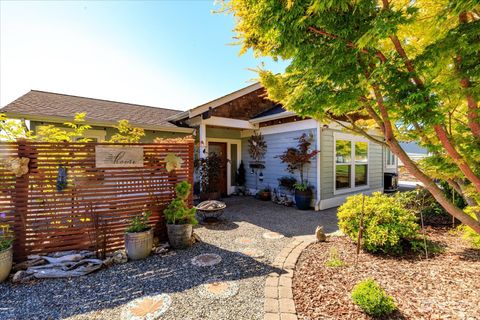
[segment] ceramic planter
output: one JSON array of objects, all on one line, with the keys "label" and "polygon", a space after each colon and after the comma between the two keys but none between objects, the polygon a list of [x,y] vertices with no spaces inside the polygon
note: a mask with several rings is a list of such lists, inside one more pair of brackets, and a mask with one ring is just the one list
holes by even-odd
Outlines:
[{"label": "ceramic planter", "polygon": [[125,233],[125,246],[127,255],[129,259],[134,260],[144,259],[151,253],[153,245],[153,230],[151,229],[143,232],[133,233]]},{"label": "ceramic planter", "polygon": [[10,247],[0,252],[0,282],[2,282],[6,279],[7,279],[10,273],[12,267],[13,259],[13,253],[12,246],[10,246]]},{"label": "ceramic planter", "polygon": [[188,247],[191,245],[191,241],[193,229],[193,226],[190,224],[182,224],[178,225],[172,224],[167,224],[167,230],[169,241],[171,246],[176,249],[180,249]]},{"label": "ceramic planter", "polygon": [[310,207],[312,196],[312,190],[310,189],[304,190],[306,191],[295,190],[295,199],[296,207],[300,210],[306,210],[310,209]]}]

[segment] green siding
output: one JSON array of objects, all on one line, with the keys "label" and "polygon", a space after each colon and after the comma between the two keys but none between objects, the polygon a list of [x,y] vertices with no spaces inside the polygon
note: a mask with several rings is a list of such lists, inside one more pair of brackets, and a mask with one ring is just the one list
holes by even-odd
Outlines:
[{"label": "green siding", "polygon": [[[321,138],[321,199],[323,200],[335,197],[334,192],[335,171],[334,160],[334,134],[335,130],[330,129],[322,131]],[[380,145],[369,141],[369,159],[368,166],[369,170],[368,175],[369,186],[370,190],[375,189],[383,188],[383,147]],[[356,193],[354,190],[352,194]]]},{"label": "green siding", "polygon": [[222,128],[217,128],[207,127],[206,133],[206,137],[208,138],[229,139],[241,139],[241,131],[236,129]]},{"label": "green siding", "polygon": [[[156,138],[168,138],[183,137],[190,134],[186,133],[182,133],[161,131],[145,130],[145,136],[139,142],[146,143],[152,142]],[[92,130],[102,130],[106,132],[106,140],[109,140],[116,132],[117,134],[117,129],[112,127],[106,127],[92,126]],[[37,127],[39,126],[52,124],[59,127],[66,128],[66,126],[62,124],[50,122],[30,121],[30,129],[35,132]]]}]

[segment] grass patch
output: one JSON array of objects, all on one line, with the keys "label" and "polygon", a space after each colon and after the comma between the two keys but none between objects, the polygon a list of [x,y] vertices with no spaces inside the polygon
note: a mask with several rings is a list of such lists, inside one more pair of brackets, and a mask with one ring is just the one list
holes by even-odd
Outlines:
[{"label": "grass patch", "polygon": [[334,268],[337,267],[341,267],[345,265],[345,263],[341,258],[337,249],[335,248],[330,248],[329,253],[329,259],[325,262],[325,266]]}]

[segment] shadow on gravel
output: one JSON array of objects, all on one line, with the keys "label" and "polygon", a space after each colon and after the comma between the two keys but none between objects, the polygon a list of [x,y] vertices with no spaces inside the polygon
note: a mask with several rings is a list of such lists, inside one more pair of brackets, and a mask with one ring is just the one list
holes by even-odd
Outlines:
[{"label": "shadow on gravel", "polygon": [[268,230],[280,233],[288,237],[308,235],[313,235],[317,226],[324,225],[324,232],[328,233],[333,232],[338,230],[337,219],[337,208],[333,208],[320,211],[309,210],[305,211],[299,210],[293,207],[287,207],[266,201],[262,201],[248,196],[233,196],[225,199],[227,206],[225,210],[225,215],[232,221],[244,221],[258,226]]},{"label": "shadow on gravel", "polygon": [[[239,253],[225,250],[207,243],[199,243],[187,250],[174,251],[165,256],[152,256],[144,260],[130,262],[112,267],[87,276],[69,279],[56,279],[39,281],[35,283],[19,285],[5,284],[0,284],[0,319],[59,319],[82,314],[92,311],[117,307],[141,296],[180,292],[194,288],[200,285],[213,280],[238,280],[253,277],[262,277],[272,272],[283,272],[278,269]],[[212,253],[220,255],[222,260],[219,264],[209,267],[200,267],[192,265],[191,258],[204,253]]]}]

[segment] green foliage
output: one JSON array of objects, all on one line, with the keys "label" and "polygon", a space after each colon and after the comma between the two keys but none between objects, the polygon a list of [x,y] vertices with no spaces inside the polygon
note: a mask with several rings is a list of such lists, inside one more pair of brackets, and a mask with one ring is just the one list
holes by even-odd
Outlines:
[{"label": "green foliage", "polygon": [[[377,192],[370,196],[365,196],[363,221],[364,221],[363,241],[362,245],[364,249],[370,252],[381,252],[391,254],[398,254],[402,253],[405,245],[419,237],[419,227],[416,216],[409,210],[405,209],[397,198]],[[353,241],[357,241],[358,234],[362,209],[362,195],[350,196],[345,203],[338,210],[339,229],[349,236]]]},{"label": "green foliage", "polygon": [[345,265],[344,261],[341,258],[337,249],[335,248],[331,248],[329,251],[329,259],[325,262],[325,266],[329,267],[333,267],[333,268],[337,267],[341,267]]},{"label": "green foliage", "polygon": [[13,233],[10,229],[9,225],[0,225],[0,252],[4,250],[9,248],[12,244],[14,239]]},{"label": "green foliage", "polygon": [[397,309],[392,297],[391,297],[382,289],[380,285],[376,283],[374,279],[367,279],[356,284],[352,290],[351,294],[354,302],[356,304],[367,314],[373,316],[378,317],[390,314]]},{"label": "green foliage", "polygon": [[126,229],[126,233],[134,233],[143,232],[149,230],[150,230],[149,221],[149,217],[151,216],[151,212],[149,211],[144,211],[141,216],[134,217],[130,222],[130,226]]},{"label": "green foliage", "polygon": [[18,120],[8,119],[5,115],[0,113],[0,141],[15,141],[20,138],[26,138],[27,135],[27,131],[25,126],[22,122]]},{"label": "green foliage", "polygon": [[75,141],[80,142],[86,142],[90,141],[89,139],[84,137],[84,132],[91,128],[91,126],[85,123],[86,113],[84,112],[82,113],[76,113],[73,121],[63,123],[71,130],[67,130],[63,128],[53,125],[40,126],[37,131],[37,134],[30,133],[29,136],[32,140],[50,142],[71,142]]},{"label": "green foliage", "polygon": [[140,128],[134,127],[130,124],[128,120],[120,120],[116,127],[119,133],[114,134],[111,138],[109,142],[118,143],[138,143],[145,134],[144,129]]},{"label": "green foliage", "polygon": [[[287,60],[289,64],[283,73],[275,73],[261,68],[257,70],[261,83],[267,89],[268,98],[299,114],[326,122],[342,120],[346,130],[364,135],[381,144],[392,139],[379,139],[368,133],[374,131],[386,135],[377,128],[388,120],[393,124],[394,141],[416,141],[431,154],[419,164],[420,172],[433,179],[454,180],[462,184],[462,198],[470,197],[480,204],[480,194],[460,168],[460,164],[467,164],[474,172],[476,176],[480,176],[480,140],[467,125],[480,112],[478,108],[468,109],[467,98],[477,106],[480,98],[480,66],[478,62],[480,19],[480,3],[476,0],[425,0],[357,1],[291,0],[283,1],[261,0],[231,0],[222,3],[224,11],[235,16],[234,30],[243,54],[251,49],[255,55]],[[441,142],[435,130],[440,125],[447,135],[462,159],[454,161],[445,148],[445,139]],[[380,121],[375,119],[372,114],[379,116]],[[463,213],[455,210],[457,216]]]},{"label": "green foliage", "polygon": [[176,198],[172,200],[164,211],[165,217],[168,224],[191,224],[195,225],[199,222],[195,219],[196,207],[188,208],[186,201],[190,193],[191,189],[191,185],[186,181],[182,181],[176,185]]},{"label": "green foliage", "polygon": [[[470,242],[473,248],[480,249],[480,234],[476,233],[473,229],[467,226],[463,225],[461,225],[460,227],[459,225],[459,230],[463,232],[463,238]],[[465,211],[470,215],[470,216],[478,221],[478,217],[474,212],[474,208],[470,208]],[[477,206],[476,210],[480,210]]]},{"label": "green foliage", "polygon": [[310,189],[311,188],[308,183],[304,182],[305,183],[295,183],[294,185],[294,189],[300,191],[306,191]]},{"label": "green foliage", "polygon": [[295,177],[291,176],[284,176],[280,178],[278,178],[279,184],[279,186],[283,187],[290,191],[294,190],[297,183],[297,181]]}]

